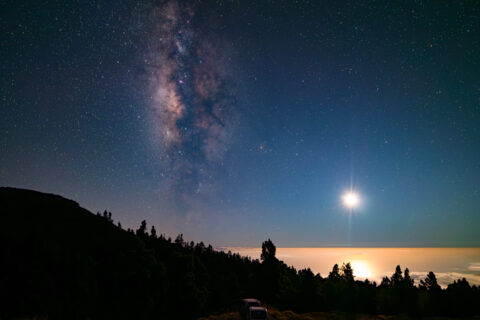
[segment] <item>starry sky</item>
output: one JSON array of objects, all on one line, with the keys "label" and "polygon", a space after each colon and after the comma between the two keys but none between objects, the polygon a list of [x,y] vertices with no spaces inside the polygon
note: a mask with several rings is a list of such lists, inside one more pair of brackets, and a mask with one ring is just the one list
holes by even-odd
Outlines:
[{"label": "starry sky", "polygon": [[[93,212],[107,210],[126,227],[137,227],[143,219],[170,237],[182,232],[186,239],[226,246],[257,246],[269,236],[278,246],[480,246],[480,7],[476,1],[159,1],[148,0],[44,1],[5,0],[0,2],[0,185],[39,190],[71,198]],[[342,193],[352,188],[360,195],[360,205],[350,212],[341,202]]]}]

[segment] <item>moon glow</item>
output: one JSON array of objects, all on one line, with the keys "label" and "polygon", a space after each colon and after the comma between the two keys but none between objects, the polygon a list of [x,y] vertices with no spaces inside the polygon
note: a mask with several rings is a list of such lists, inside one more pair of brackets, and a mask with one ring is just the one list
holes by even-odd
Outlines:
[{"label": "moon glow", "polygon": [[345,206],[351,209],[352,209],[358,205],[360,201],[358,194],[352,191],[348,191],[350,192],[345,193],[342,197],[343,202]]}]

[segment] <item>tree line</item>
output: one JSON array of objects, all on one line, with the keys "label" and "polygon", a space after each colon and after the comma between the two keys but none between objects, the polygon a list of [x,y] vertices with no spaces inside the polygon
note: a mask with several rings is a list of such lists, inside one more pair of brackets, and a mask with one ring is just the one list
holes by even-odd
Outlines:
[{"label": "tree line", "polygon": [[[282,310],[291,310],[299,312],[338,310],[355,313],[386,314],[395,314],[402,313],[414,316],[432,316],[436,315],[459,316],[479,315],[480,287],[475,285],[471,286],[465,278],[459,279],[450,284],[444,290],[440,286],[433,271],[415,285],[408,268],[403,269],[398,265],[390,277],[385,276],[379,284],[368,280],[361,281],[355,280],[354,271],[350,263],[345,263],[341,266],[335,264],[328,276],[324,277],[307,269],[297,270],[276,258],[276,247],[270,239],[263,242],[260,260],[243,257],[236,253],[217,251],[203,243],[185,242],[181,234],[174,240],[158,235],[153,225],[149,235],[145,219],[136,231],[130,229],[126,231],[141,238],[147,247],[154,251],[156,260],[165,263],[166,279],[174,285],[167,290],[165,300],[179,301],[180,297],[187,300],[181,302],[193,307],[189,316],[194,316],[227,310],[235,307],[239,299],[246,297],[257,297],[268,304]],[[191,292],[187,299],[183,296],[186,292]],[[183,273],[178,274],[179,268]]]}]

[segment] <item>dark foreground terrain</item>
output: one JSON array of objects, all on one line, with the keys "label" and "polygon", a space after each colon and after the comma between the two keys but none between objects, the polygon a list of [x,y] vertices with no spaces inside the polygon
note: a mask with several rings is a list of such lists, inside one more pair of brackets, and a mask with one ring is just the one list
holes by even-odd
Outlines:
[{"label": "dark foreground terrain", "polygon": [[396,269],[391,277],[385,277],[381,284],[355,280],[350,265],[335,266],[326,279],[308,269],[298,271],[275,258],[275,245],[269,240],[263,243],[261,261],[253,260],[234,254],[216,251],[202,243],[185,242],[180,234],[175,240],[157,234],[156,228],[148,228],[144,220],[137,230],[126,230],[113,222],[111,213],[93,214],[79,206],[76,202],[54,195],[12,188],[0,188],[0,319],[41,317],[51,319],[192,319],[213,314],[220,314],[207,319],[229,319],[241,298],[255,297],[280,310],[294,310],[281,312],[272,309],[272,319],[339,319],[356,317],[397,319],[406,317],[461,316],[469,317],[480,314],[480,289],[463,279],[452,284],[446,289],[440,289],[432,272],[418,287],[414,286],[407,270]]},{"label": "dark foreground terrain", "polygon": [[[403,320],[412,319],[411,315],[402,314],[396,315],[379,315],[359,314],[355,314],[336,311],[320,312],[311,312],[299,314],[291,311],[281,311],[274,309],[270,309],[269,320]],[[231,312],[213,316],[200,318],[197,320],[242,320],[239,314],[235,312]],[[448,317],[434,316],[432,317],[421,317],[425,320],[443,320],[468,319],[463,317]],[[468,318],[469,319],[480,319],[480,316]]]}]

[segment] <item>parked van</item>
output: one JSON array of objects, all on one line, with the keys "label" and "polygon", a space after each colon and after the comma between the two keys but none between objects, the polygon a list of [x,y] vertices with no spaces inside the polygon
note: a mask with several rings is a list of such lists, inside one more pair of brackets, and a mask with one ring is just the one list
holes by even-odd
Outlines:
[{"label": "parked van", "polygon": [[250,306],[247,316],[247,320],[266,320],[268,316],[267,309],[263,307],[255,306],[251,307]]},{"label": "parked van", "polygon": [[250,298],[246,298],[248,299],[243,299],[240,306],[240,313],[242,317],[242,318],[246,319],[247,318],[250,307],[260,307],[261,305],[259,300]]}]

